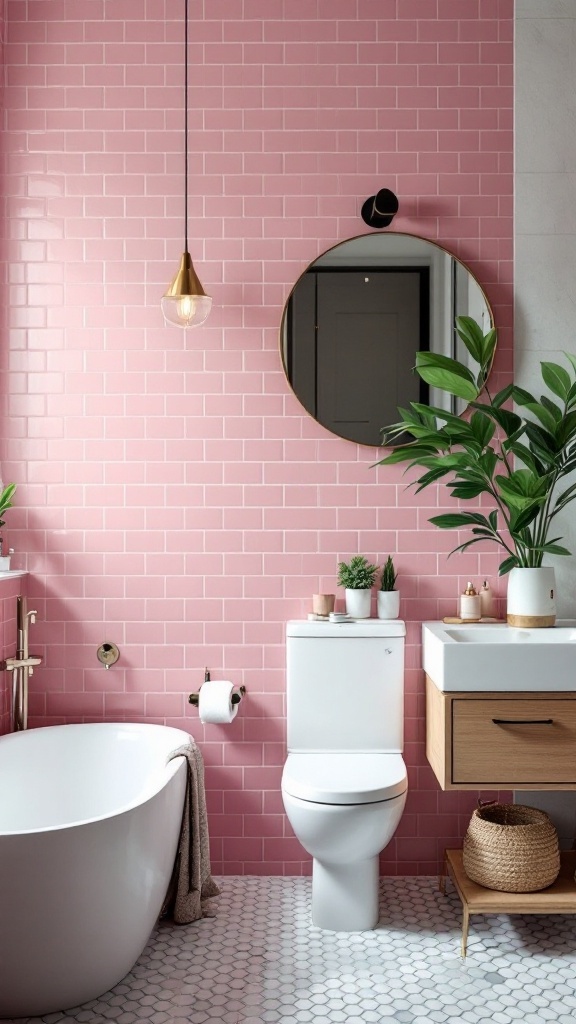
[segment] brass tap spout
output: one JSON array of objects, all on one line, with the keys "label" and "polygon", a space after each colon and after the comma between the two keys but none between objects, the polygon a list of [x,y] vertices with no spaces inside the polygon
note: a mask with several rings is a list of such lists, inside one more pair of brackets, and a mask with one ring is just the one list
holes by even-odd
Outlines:
[{"label": "brass tap spout", "polygon": [[17,633],[17,649],[14,657],[10,657],[0,664],[0,669],[12,672],[12,726],[15,731],[27,729],[28,709],[28,681],[33,672],[34,667],[42,664],[42,657],[29,654],[29,626],[35,622],[37,613],[35,610],[28,610],[26,596],[18,596],[17,601],[17,613],[16,617]]}]

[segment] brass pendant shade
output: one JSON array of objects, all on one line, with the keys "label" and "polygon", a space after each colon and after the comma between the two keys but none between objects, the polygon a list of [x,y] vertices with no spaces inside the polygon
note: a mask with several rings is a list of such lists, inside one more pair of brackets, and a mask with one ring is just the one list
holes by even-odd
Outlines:
[{"label": "brass pendant shade", "polygon": [[189,0],[184,0],[184,250],[177,273],[163,295],[161,302],[161,307],[166,323],[186,328],[198,326],[204,323],[211,311],[212,299],[205,292],[195,271],[188,248],[188,21]]},{"label": "brass pendant shade", "polygon": [[198,326],[205,322],[211,310],[212,300],[205,292],[194,269],[190,253],[186,250],[182,255],[179,268],[173,280],[162,297],[161,304],[162,311],[166,322],[177,326],[188,327]]}]

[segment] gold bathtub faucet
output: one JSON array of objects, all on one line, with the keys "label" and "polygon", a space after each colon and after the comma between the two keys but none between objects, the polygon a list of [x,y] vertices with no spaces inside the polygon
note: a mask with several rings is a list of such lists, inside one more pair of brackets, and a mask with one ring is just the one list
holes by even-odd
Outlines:
[{"label": "gold bathtub faucet", "polygon": [[33,610],[28,611],[26,598],[21,596],[17,598],[17,646],[16,655],[0,663],[0,668],[13,672],[12,701],[12,727],[15,732],[27,728],[28,708],[28,684],[29,676],[33,674],[34,667],[42,664],[42,657],[29,654],[29,625],[35,622],[37,612]]},{"label": "gold bathtub faucet", "polygon": [[33,667],[41,664],[43,659],[39,656],[30,656],[26,658],[20,658],[16,657],[12,658],[7,658],[4,663],[4,666],[7,671],[12,671],[21,668],[28,668],[29,672],[29,676],[33,674]]}]

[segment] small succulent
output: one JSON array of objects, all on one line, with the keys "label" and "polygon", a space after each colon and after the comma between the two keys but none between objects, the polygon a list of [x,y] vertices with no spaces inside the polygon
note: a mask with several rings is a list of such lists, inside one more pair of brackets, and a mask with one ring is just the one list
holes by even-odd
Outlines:
[{"label": "small succulent", "polygon": [[338,565],[338,585],[348,589],[353,589],[366,590],[371,589],[374,585],[378,570],[378,566],[370,564],[364,556],[357,555],[352,557],[349,563],[341,562]]},{"label": "small succulent", "polygon": [[382,569],[380,585],[380,589],[383,591],[394,591],[397,575],[394,566],[392,556],[389,555]]}]

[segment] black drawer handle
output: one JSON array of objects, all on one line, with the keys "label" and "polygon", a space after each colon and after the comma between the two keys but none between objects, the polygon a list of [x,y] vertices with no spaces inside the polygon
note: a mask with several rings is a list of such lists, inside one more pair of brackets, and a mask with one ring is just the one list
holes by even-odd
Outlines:
[{"label": "black drawer handle", "polygon": [[523,720],[513,720],[492,718],[493,724],[502,725],[549,725],[553,724],[553,719],[531,720],[521,719]]}]

